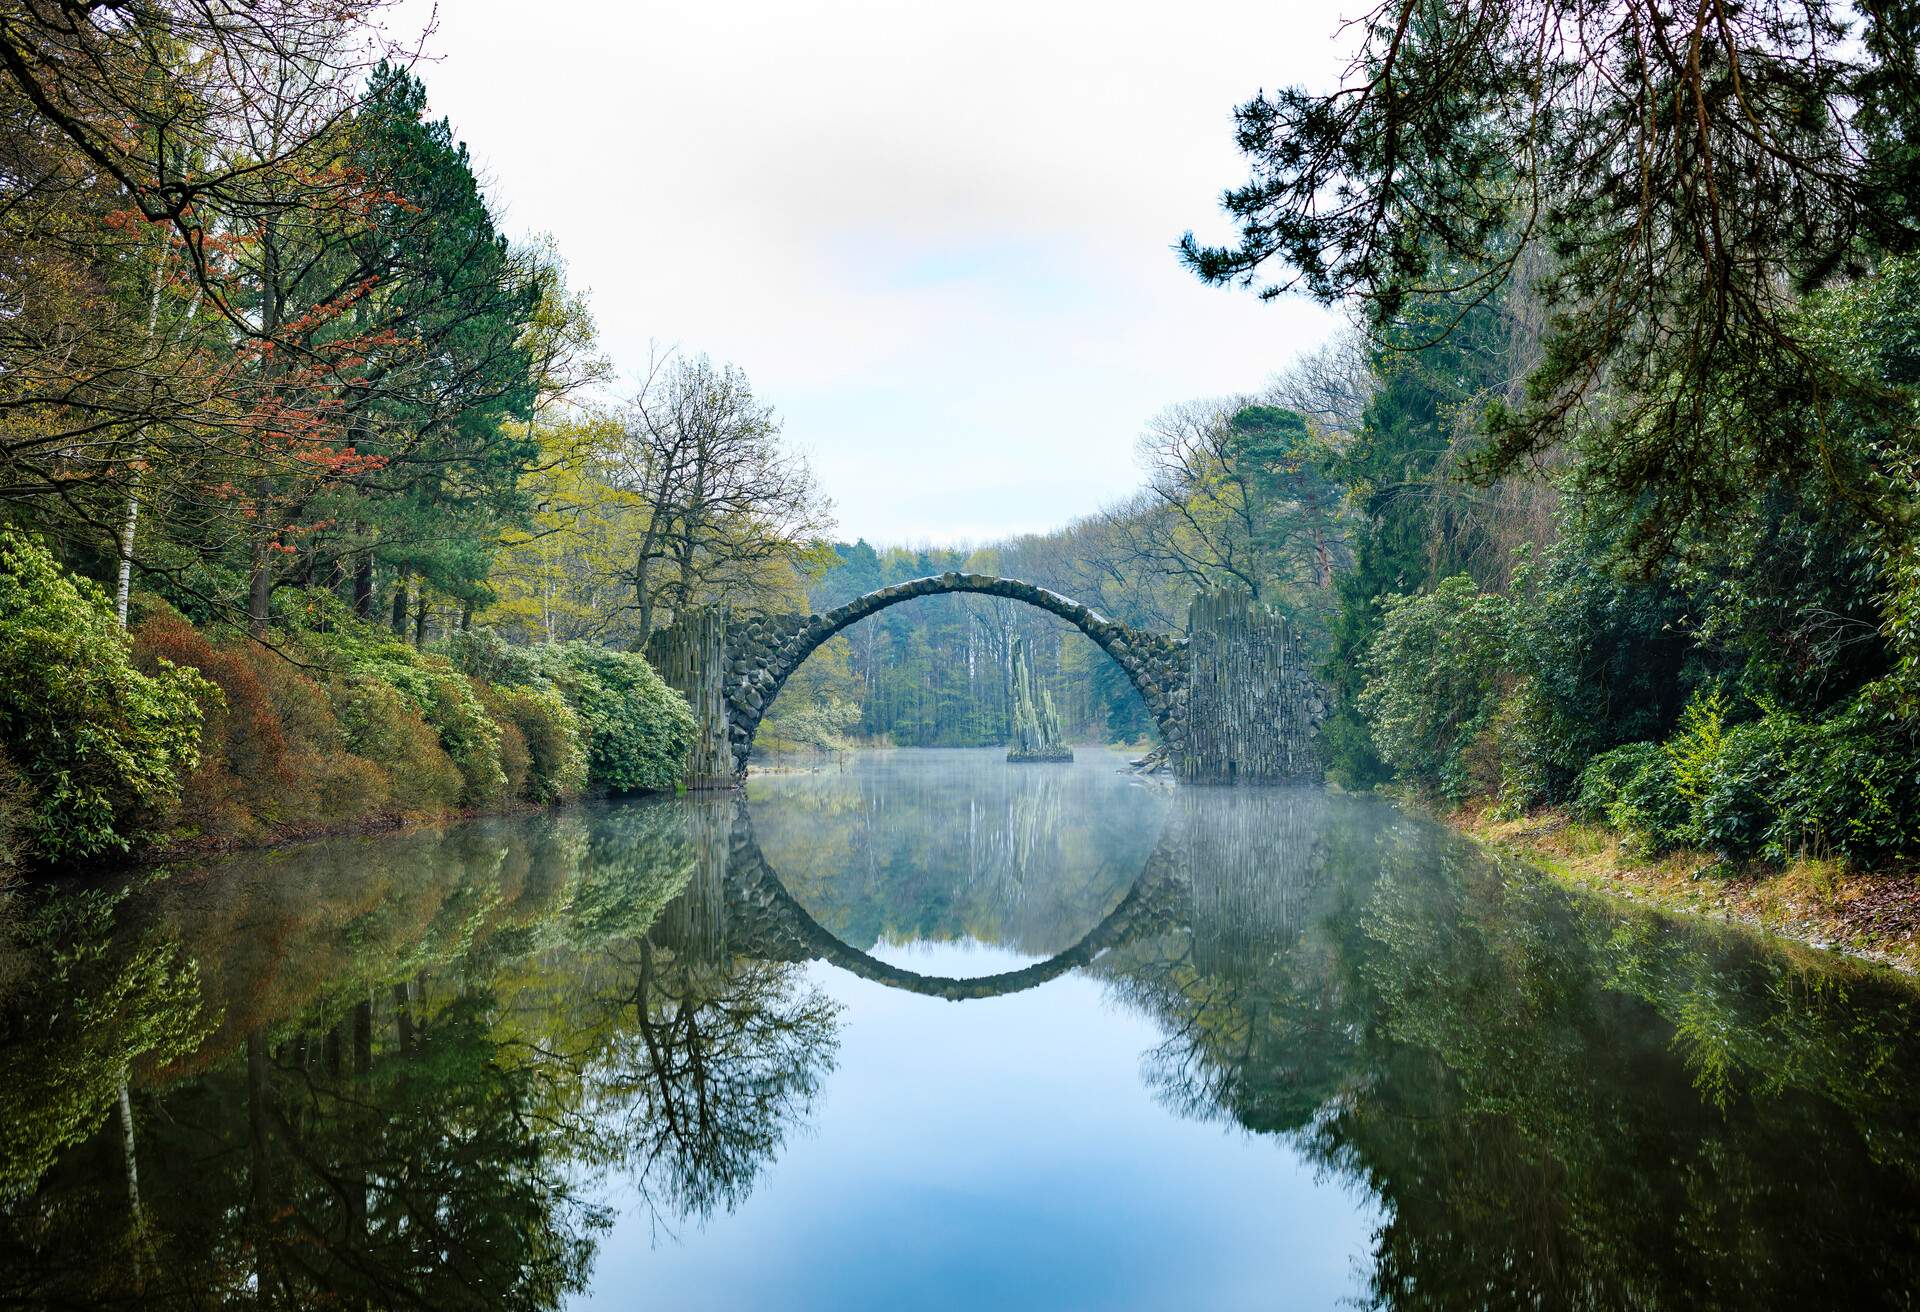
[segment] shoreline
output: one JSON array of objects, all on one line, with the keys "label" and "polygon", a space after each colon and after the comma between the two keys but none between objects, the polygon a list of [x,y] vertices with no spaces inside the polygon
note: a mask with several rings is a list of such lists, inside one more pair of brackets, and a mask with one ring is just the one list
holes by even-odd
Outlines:
[{"label": "shoreline", "polygon": [[99,877],[145,872],[250,854],[276,852],[317,842],[358,837],[392,837],[483,820],[558,814],[601,803],[687,795],[685,789],[662,791],[615,794],[594,794],[543,804],[521,802],[510,806],[468,808],[427,814],[378,814],[339,824],[283,831],[252,839],[190,839],[159,845],[116,863],[100,863],[76,870],[49,869],[32,872],[17,882],[15,889]]},{"label": "shoreline", "polygon": [[1920,973],[1920,878],[1909,872],[1846,872],[1832,860],[1800,859],[1780,869],[1764,867],[1724,870],[1710,853],[1684,849],[1653,858],[1631,852],[1613,830],[1575,821],[1561,809],[1549,809],[1512,819],[1498,819],[1489,811],[1463,808],[1429,813],[1491,851],[1521,858],[1561,883],[1642,906],[1739,925],[1778,938],[1891,968],[1911,977]]}]

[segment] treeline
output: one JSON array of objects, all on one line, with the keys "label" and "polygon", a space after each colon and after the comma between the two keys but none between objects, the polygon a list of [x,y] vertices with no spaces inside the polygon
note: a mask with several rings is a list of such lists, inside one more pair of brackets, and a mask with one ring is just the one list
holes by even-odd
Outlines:
[{"label": "treeline", "polygon": [[672,351],[657,355],[625,402],[603,400],[617,376],[551,242],[509,242],[451,125],[431,115],[409,51],[384,37],[378,5],[152,3],[0,6],[0,581],[0,649],[0,809],[27,864],[84,861],[177,839],[245,842],[319,827],[672,783],[685,710],[631,651],[684,606],[725,598],[790,610],[825,510],[807,469],[782,446],[778,421],[738,369]]},{"label": "treeline", "polygon": [[[1150,718],[1122,672],[1077,630],[1042,611],[998,598],[945,594],[886,610],[860,623],[808,660],[766,721],[773,745],[831,746],[837,741],[885,742],[897,746],[999,746],[1014,739],[1014,645],[1022,641],[1031,654],[1037,684],[1051,692],[1069,738],[1095,741],[1136,741],[1150,733]],[[884,586],[950,571],[1002,574],[1038,581],[1031,565],[1004,548],[875,548],[863,540],[834,544],[831,564],[808,583],[808,602],[815,611],[829,610]]]},{"label": "treeline", "polygon": [[100,588],[61,569],[46,550],[7,530],[0,533],[0,698],[11,760],[0,812],[5,856],[34,865],[68,865],[133,854],[157,842],[242,843],[461,811],[569,801],[586,791],[671,790],[680,780],[694,725],[687,706],[640,656],[578,642],[515,649],[486,634],[455,635],[442,652],[424,652],[358,621],[327,591],[288,592],[274,624],[275,649],[242,634],[198,629],[159,598],[137,597],[132,631],[121,631]]},{"label": "treeline", "polygon": [[[682,951],[669,914],[703,852],[685,809],[644,805],[517,829],[465,826],[366,843],[320,843],[283,855],[274,878],[297,895],[262,897],[255,863],[218,863],[183,878],[39,900],[0,954],[11,1057],[0,1110],[0,1269],[25,1301],[235,1301],[266,1283],[298,1307],[349,1298],[374,1307],[552,1308],[586,1287],[605,1218],[583,1173],[610,1168],[665,1217],[697,1221],[738,1203],[806,1117],[838,1043],[837,1006],[795,966]],[[438,1227],[438,1258],[419,1260],[418,1233]],[[363,1203],[337,1185],[350,1176],[372,1180]],[[62,949],[79,932],[90,935],[85,952]],[[98,1134],[112,1134],[111,1152],[94,1155]]]}]

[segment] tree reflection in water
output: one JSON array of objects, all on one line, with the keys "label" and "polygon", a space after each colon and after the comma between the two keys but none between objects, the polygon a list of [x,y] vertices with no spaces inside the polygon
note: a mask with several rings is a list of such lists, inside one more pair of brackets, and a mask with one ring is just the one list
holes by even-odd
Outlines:
[{"label": "tree reflection in water", "polygon": [[[1306,1158],[1363,1186],[1383,1207],[1368,1279],[1370,1305],[1386,1308],[1908,1306],[1920,1275],[1920,1136],[1915,1114],[1915,1001],[1907,985],[1817,954],[1792,951],[1570,894],[1428,825],[1361,798],[1279,792],[1185,799],[1173,829],[1200,851],[1190,920],[1137,939],[1099,964],[1117,994],[1153,1016],[1168,1036],[1146,1059],[1147,1078],[1170,1109],[1287,1137]],[[1201,890],[1233,866],[1218,837],[1237,828],[1294,839],[1237,849],[1269,911],[1237,910],[1212,929],[1220,899]],[[1206,942],[1222,928],[1242,941],[1226,954]]]},{"label": "tree reflection in water", "polygon": [[[1877,972],[1569,894],[1380,803],[1308,790],[1207,790],[1128,795],[1123,817],[1047,786],[860,779],[771,789],[768,852],[731,803],[686,800],[328,845],[213,869],[120,892],[62,893],[30,915],[0,959],[0,1306],[551,1307],[588,1282],[613,1187],[638,1195],[665,1232],[738,1208],[812,1111],[837,1058],[842,1017],[804,964],[825,957],[870,979],[957,999],[1046,984],[1047,963],[947,986],[869,961],[876,943],[975,937],[1063,957],[1161,1029],[1143,1075],[1169,1110],[1270,1136],[1376,1199],[1381,1221],[1365,1263],[1366,1302],[1391,1308],[1901,1306],[1920,1281],[1920,1161],[1913,993]],[[768,888],[794,852],[807,862],[788,890]],[[1108,875],[1119,852],[1136,852],[1132,887]]]},{"label": "tree reflection in water", "polygon": [[[642,805],[556,825],[497,825],[392,840],[388,862],[343,860],[332,844],[285,857],[275,878],[328,890],[307,915],[290,898],[227,917],[256,876],[238,866],[177,879],[131,898],[87,895],[119,916],[96,914],[80,950],[71,943],[72,901],[50,901],[12,952],[29,979],[77,954],[89,967],[44,976],[81,992],[54,1012],[45,988],[15,989],[6,1010],[7,1095],[50,1109],[4,1125],[7,1194],[0,1202],[0,1305],[549,1308],[585,1285],[608,1213],[595,1199],[606,1176],[628,1178],[675,1216],[703,1217],[738,1202],[813,1099],[838,1043],[836,1010],[788,964],[687,962],[647,942],[647,932],[704,858],[684,807]],[[130,1137],[108,1126],[120,1070],[138,1069]],[[222,1018],[257,1015],[263,995],[296,1000],[285,1014],[237,1029]],[[188,961],[219,958],[197,988]],[[107,1072],[60,1090],[63,1071]],[[202,929],[169,943],[158,930]]]},{"label": "tree reflection in water", "polygon": [[597,1095],[619,1112],[620,1157],[634,1173],[657,1221],[663,1203],[671,1216],[706,1219],[718,1208],[731,1210],[746,1198],[760,1169],[778,1153],[790,1126],[805,1119],[837,1046],[838,1005],[803,981],[797,965],[739,960],[717,968],[686,960],[641,941],[628,1005],[633,1011],[633,1026],[614,1035],[593,1078]]}]

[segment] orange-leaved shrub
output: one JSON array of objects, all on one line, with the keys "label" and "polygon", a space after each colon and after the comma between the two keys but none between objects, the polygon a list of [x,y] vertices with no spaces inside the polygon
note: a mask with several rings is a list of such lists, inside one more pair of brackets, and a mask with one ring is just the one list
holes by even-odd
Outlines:
[{"label": "orange-leaved shrub", "polygon": [[323,688],[279,654],[242,637],[216,643],[172,609],[151,604],[133,632],[135,661],[144,669],[163,662],[198,669],[218,693],[200,698],[204,724],[200,763],[185,780],[173,838],[227,844],[295,836],[377,815],[388,809],[389,777],[380,765],[352,753]]}]

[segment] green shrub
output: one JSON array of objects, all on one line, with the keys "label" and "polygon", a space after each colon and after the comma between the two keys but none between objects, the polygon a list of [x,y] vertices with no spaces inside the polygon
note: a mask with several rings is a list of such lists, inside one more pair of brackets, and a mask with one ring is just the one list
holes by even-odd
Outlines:
[{"label": "green shrub", "polygon": [[545,683],[523,687],[495,689],[494,695],[524,742],[529,768],[522,797],[539,805],[574,800],[584,791],[589,777],[582,722],[555,686]]},{"label": "green shrub", "polygon": [[201,721],[200,696],[218,696],[196,672],[160,660],[150,676],[133,667],[129,643],[99,587],[64,573],[44,549],[7,530],[0,530],[0,734],[34,798],[23,827],[24,848],[32,859],[51,864],[128,852],[152,835],[176,805],[183,775],[197,764]]},{"label": "green shrub", "polygon": [[1465,574],[1441,580],[1429,592],[1383,599],[1381,626],[1366,658],[1366,680],[1358,704],[1370,723],[1379,755],[1403,778],[1457,802],[1497,778],[1497,771],[1470,749],[1488,727],[1513,680],[1508,672],[1508,601],[1498,594],[1481,592]]},{"label": "green shrub", "polygon": [[[459,770],[463,779],[462,802],[468,806],[485,806],[502,800],[508,793],[508,782],[501,763],[501,728],[487,711],[471,681],[449,668],[421,670],[425,705],[415,702],[439,736],[442,747]],[[406,682],[395,679],[403,694],[411,691]]]},{"label": "green shrub", "polygon": [[1686,801],[1680,796],[1671,758],[1662,746],[1652,743],[1632,743],[1594,757],[1582,773],[1573,807],[1576,815],[1591,822],[1603,822],[1620,831],[1634,848],[1657,855],[1689,841],[1691,815]]},{"label": "green shrub", "polygon": [[694,732],[694,718],[683,697],[665,685],[644,657],[579,642],[529,649],[543,674],[557,686],[577,715],[586,734],[588,779],[591,785],[618,792],[673,789],[683,778],[685,758]]},{"label": "green shrub", "polygon": [[1654,744],[1633,743],[1596,755],[1580,774],[1569,808],[1576,819],[1592,824],[1607,824],[1613,806],[1630,778],[1644,763],[1649,749],[1658,750]]},{"label": "green shrub", "polygon": [[1883,685],[1871,685],[1824,719],[1808,720],[1770,705],[1758,720],[1727,731],[1706,774],[1706,787],[1692,808],[1695,842],[1738,862],[1758,858],[1777,865],[1798,856],[1835,857],[1856,868],[1886,864],[1920,854],[1920,731],[1892,708],[1893,694]]},{"label": "green shrub", "polygon": [[486,710],[472,682],[443,657],[413,650],[386,632],[356,617],[329,592],[295,593],[280,603],[282,618],[302,629],[301,645],[337,674],[377,678],[398,691],[437,733],[442,748],[461,774],[460,803],[472,807],[494,804],[508,794],[507,780],[500,761],[500,727]]},{"label": "green shrub", "polygon": [[532,780],[540,801],[565,800],[588,786],[615,791],[666,790],[680,783],[694,722],[683,698],[665,685],[644,657],[582,642],[514,648],[486,629],[451,638],[444,650],[454,666],[470,675],[539,696],[541,700],[515,699],[511,704],[516,723],[526,737],[532,761]]},{"label": "green shrub", "polygon": [[1691,600],[1665,580],[1644,578],[1623,562],[1617,516],[1592,514],[1577,495],[1566,500],[1557,519],[1558,535],[1536,563],[1525,548],[1517,551],[1508,600],[1511,611],[1508,655],[1517,676],[1524,676],[1528,700],[1528,741],[1535,758],[1531,774],[1550,801],[1571,798],[1589,761],[1619,745],[1667,738],[1697,671],[1690,659],[1686,622]]},{"label": "green shrub", "polygon": [[1781,800],[1790,778],[1796,773],[1794,758],[1805,753],[1807,725],[1795,717],[1777,711],[1727,732],[1711,765],[1705,789],[1694,806],[1693,826],[1697,843],[1733,861],[1746,861],[1762,855],[1777,839]]},{"label": "green shrub", "polygon": [[[4,904],[22,863],[21,840],[24,824],[32,808],[32,799],[24,781],[4,754],[0,754],[0,904]],[[0,930],[4,929],[7,921],[4,906],[0,906]]]},{"label": "green shrub", "polygon": [[1777,793],[1778,813],[1763,854],[1774,861],[1801,854],[1837,856],[1854,868],[1882,866],[1920,853],[1920,734],[1913,723],[1898,716],[1888,704],[1893,696],[1884,686],[1869,686],[1860,696],[1805,730],[1805,742],[1788,756],[1788,768]]},{"label": "green shrub", "polygon": [[491,629],[483,627],[451,635],[440,649],[456,669],[469,676],[497,686],[521,686],[541,681],[544,677],[533,649],[512,646]]},{"label": "green shrub", "polygon": [[396,814],[422,816],[449,811],[459,805],[464,787],[463,776],[441,746],[437,734],[399,691],[373,674],[353,674],[337,680],[329,687],[333,707],[350,750],[380,766],[387,776],[387,803]]},{"label": "green shrub", "polygon": [[1562,742],[1555,733],[1551,710],[1542,699],[1536,678],[1525,677],[1497,706],[1482,735],[1490,760],[1476,769],[1481,774],[1491,773],[1495,782],[1486,791],[1497,792],[1502,812],[1519,816],[1534,807],[1557,800],[1563,790]]}]

